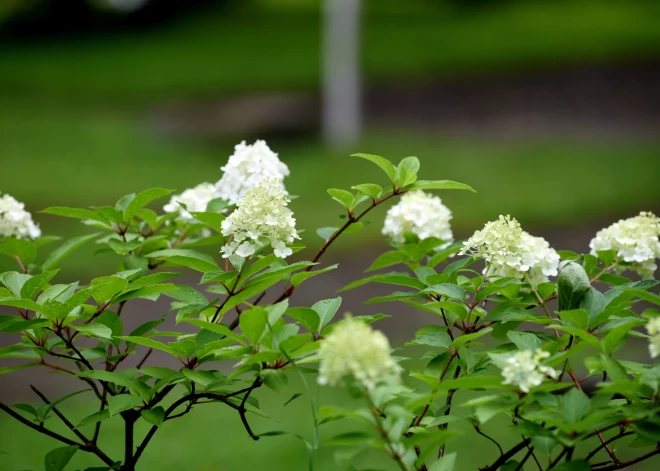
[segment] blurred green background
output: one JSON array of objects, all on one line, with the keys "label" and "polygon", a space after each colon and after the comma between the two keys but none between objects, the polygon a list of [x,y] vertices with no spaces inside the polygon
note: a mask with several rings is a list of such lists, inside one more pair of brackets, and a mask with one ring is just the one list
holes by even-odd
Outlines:
[{"label": "blurred green background", "polygon": [[[292,171],[286,184],[290,192],[301,197],[291,203],[308,245],[317,246],[316,228],[338,223],[339,209],[324,190],[367,182],[384,183],[368,164],[348,157],[354,151],[380,154],[396,160],[411,154],[420,157],[424,179],[453,179],[471,184],[479,194],[442,193],[443,200],[453,211],[455,232],[462,237],[503,212],[517,217],[529,231],[546,236],[558,247],[584,251],[591,234],[614,219],[660,208],[660,139],[656,134],[660,126],[660,2],[653,0],[363,0],[361,13],[360,66],[363,90],[363,128],[354,142],[341,145],[322,138],[322,114],[324,1],[318,0],[201,0],[182,2],[166,0],[0,0],[0,192],[12,194],[34,212],[51,205],[92,206],[111,204],[122,195],[155,186],[183,190],[202,181],[215,182],[235,143],[264,137]],[[215,406],[203,406],[180,422],[165,425],[146,454],[142,469],[218,471],[256,467],[287,470],[305,469],[305,447],[293,437],[277,437],[252,444],[232,412]],[[0,434],[0,469],[41,469],[44,439],[1,416]],[[376,251],[387,247],[378,236],[385,208],[371,216],[369,225],[338,248],[367,266]],[[260,431],[283,428],[310,433],[306,409],[300,398],[280,415],[285,424],[256,423]],[[88,277],[112,268],[113,259],[98,255],[94,263],[79,259],[68,261],[67,274]],[[37,214],[36,219],[47,234],[70,235],[86,230],[75,222]],[[460,450],[460,470],[484,464],[483,444],[466,443]],[[265,408],[277,411],[286,398],[260,391]],[[13,398],[26,392],[3,379],[0,396]],[[319,454],[319,469],[336,470],[330,449]],[[104,436],[111,449],[120,446],[113,432],[119,424],[112,424]],[[78,457],[75,466],[90,464]],[[375,463],[362,458],[362,467]]]}]

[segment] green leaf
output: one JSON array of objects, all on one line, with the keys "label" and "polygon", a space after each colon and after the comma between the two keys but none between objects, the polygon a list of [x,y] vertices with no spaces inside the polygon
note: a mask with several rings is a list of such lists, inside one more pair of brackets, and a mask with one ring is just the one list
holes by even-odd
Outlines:
[{"label": "green leaf", "polygon": [[336,201],[349,210],[353,209],[354,198],[353,194],[345,190],[332,188],[327,190],[328,194]]},{"label": "green leaf", "polygon": [[267,320],[267,310],[257,307],[241,313],[239,320],[239,325],[242,331],[253,345],[258,345],[261,338],[266,328]]},{"label": "green leaf", "polygon": [[380,185],[367,183],[368,184],[361,184],[350,187],[355,190],[359,191],[364,194],[375,200],[379,197],[382,191],[382,187]]},{"label": "green leaf", "polygon": [[71,324],[70,326],[89,337],[93,337],[109,339],[112,337],[112,331],[108,326],[101,324],[94,323],[90,324],[81,324],[83,325]]},{"label": "green leaf", "polygon": [[61,447],[53,450],[48,453],[45,458],[45,471],[62,471],[66,466],[78,450],[78,446],[74,445],[74,446]]},{"label": "green leaf", "polygon": [[466,300],[466,295],[464,289],[457,285],[449,283],[441,283],[429,287],[423,290],[423,292],[437,294],[442,296],[446,296],[453,299]]},{"label": "green leaf", "polygon": [[31,277],[30,275],[21,273],[14,271],[6,272],[0,275],[0,282],[8,289],[18,298],[21,298],[22,289],[25,284]]},{"label": "green leaf", "polygon": [[43,263],[42,268],[45,271],[50,270],[62,261],[67,256],[71,254],[72,252],[86,243],[97,238],[100,233],[95,233],[77,237],[70,239],[52,252],[50,254]]},{"label": "green leaf", "polygon": [[122,292],[128,285],[128,281],[123,278],[115,276],[106,276],[94,279],[90,282],[90,285],[93,289],[92,294],[93,298],[100,304],[111,299],[116,295]]},{"label": "green leaf", "polygon": [[141,414],[142,418],[147,422],[153,425],[160,426],[163,422],[165,418],[165,411],[162,406],[158,406],[151,409],[142,409]]},{"label": "green leaf", "polygon": [[287,310],[286,315],[292,319],[302,324],[305,328],[311,332],[318,332],[320,328],[320,317],[318,313],[314,310],[310,308],[304,307],[295,307]]},{"label": "green leaf", "polygon": [[157,284],[172,278],[177,277],[181,275],[181,273],[173,272],[160,272],[141,277],[131,282],[127,288],[131,290]]},{"label": "green leaf", "polygon": [[35,318],[27,320],[17,316],[0,316],[0,332],[5,332],[9,333],[18,332],[22,332],[49,324],[50,320],[41,318]]},{"label": "green leaf", "polygon": [[137,212],[152,201],[168,195],[172,193],[172,190],[170,190],[159,188],[152,188],[144,191],[138,194],[129,202],[124,211],[124,221],[129,222]]},{"label": "green leaf", "polygon": [[426,345],[434,347],[443,348],[447,348],[451,345],[452,341],[449,335],[445,332],[434,332],[416,336],[415,339],[405,344],[406,346],[421,345]]},{"label": "green leaf", "polygon": [[111,417],[119,413],[133,408],[142,405],[143,403],[142,399],[132,395],[128,394],[117,394],[119,395],[110,396],[107,400],[108,406],[108,410]]},{"label": "green leaf", "polygon": [[243,337],[236,333],[232,331],[226,326],[223,324],[210,323],[200,319],[184,318],[182,321],[196,326],[206,330],[220,334],[233,339],[240,343],[245,344]]},{"label": "green leaf", "polygon": [[502,378],[498,376],[486,376],[475,375],[471,376],[462,376],[456,379],[450,379],[442,381],[437,387],[438,390],[467,389],[496,388],[499,389],[506,389],[507,385],[502,385]]},{"label": "green leaf", "polygon": [[312,310],[313,310],[318,314],[320,321],[319,330],[323,330],[323,329],[332,319],[340,307],[342,300],[341,296],[336,298],[323,300],[316,303],[312,306]]},{"label": "green leaf", "polygon": [[429,190],[466,190],[477,193],[471,186],[461,183],[449,180],[442,180],[432,181],[422,180],[418,180],[408,189],[412,190],[416,189]]},{"label": "green leaf", "polygon": [[382,254],[367,268],[367,272],[376,270],[388,267],[399,264],[403,262],[409,258],[406,254],[399,251],[390,251]]},{"label": "green leaf", "polygon": [[170,294],[180,289],[176,284],[164,283],[144,287],[129,291],[122,294],[113,300],[113,304],[135,298],[141,298],[154,300],[157,299],[160,293],[166,293]]},{"label": "green leaf", "polygon": [[323,228],[318,228],[316,231],[317,234],[322,240],[327,241],[332,235],[336,233],[339,228],[337,227],[321,227]]},{"label": "green leaf", "polygon": [[519,350],[527,350],[534,351],[542,346],[541,342],[537,336],[531,333],[511,331],[507,333],[507,337],[517,346]]},{"label": "green leaf", "polygon": [[24,283],[21,289],[20,294],[20,298],[34,299],[37,295],[50,281],[60,270],[50,270],[38,275],[33,276]]},{"label": "green leaf", "polygon": [[195,212],[191,213],[193,217],[208,227],[209,227],[217,232],[221,232],[221,228],[222,222],[225,218],[225,216],[219,213],[213,212]]},{"label": "green leaf", "polygon": [[397,170],[396,187],[401,188],[414,182],[417,180],[417,173],[420,167],[419,160],[415,157],[407,157],[401,160],[396,170]]},{"label": "green leaf", "polygon": [[470,334],[462,335],[458,337],[452,342],[452,346],[454,349],[458,349],[466,343],[489,333],[493,330],[491,327],[480,330],[480,331]]},{"label": "green leaf", "polygon": [[275,391],[279,391],[286,387],[288,383],[288,379],[284,371],[277,369],[264,369],[260,374],[260,376],[266,386],[270,388]]},{"label": "green leaf", "polygon": [[76,426],[77,430],[87,425],[108,419],[110,416],[108,409],[104,409],[104,410],[94,413],[82,419]]},{"label": "green leaf", "polygon": [[454,453],[449,453],[444,455],[444,456],[434,463],[433,463],[429,469],[429,471],[453,471],[454,469],[457,453],[453,452]]},{"label": "green leaf", "polygon": [[28,265],[35,260],[37,252],[37,244],[29,239],[20,239],[13,237],[5,237],[0,243],[0,254],[4,254],[13,258],[17,255],[24,265]]},{"label": "green leaf", "polygon": [[121,336],[116,338],[118,338],[129,342],[164,351],[174,356],[178,356],[176,351],[163,343],[149,338],[137,336]]},{"label": "green leaf", "polygon": [[125,255],[143,245],[146,241],[134,240],[126,242],[117,239],[109,239],[108,242],[109,247],[117,253],[121,255]]},{"label": "green leaf", "polygon": [[606,335],[602,340],[603,349],[605,354],[611,355],[619,345],[627,336],[630,330],[644,322],[638,319],[638,322],[630,322],[613,329],[609,332]]},{"label": "green leaf", "polygon": [[0,375],[11,373],[15,371],[18,371],[23,369],[41,365],[39,364],[41,363],[25,363],[18,365],[14,366],[0,367]]},{"label": "green leaf", "polygon": [[614,381],[622,381],[629,382],[629,377],[622,365],[614,359],[607,356],[601,354],[600,358],[603,366],[609,377]]},{"label": "green leaf", "polygon": [[575,309],[573,310],[560,312],[559,315],[564,325],[570,326],[586,330],[588,326],[589,320],[589,314],[583,309]]},{"label": "green leaf", "polygon": [[557,282],[558,289],[557,290],[560,311],[575,309],[579,307],[582,299],[591,288],[589,278],[583,267],[577,263],[568,260],[560,270]]},{"label": "green leaf", "polygon": [[327,272],[335,269],[340,265],[335,264],[324,268],[313,271],[308,271],[297,273],[291,276],[291,282],[290,280],[292,286],[298,286],[308,279],[315,276],[320,275]]},{"label": "green leaf", "polygon": [[406,274],[398,274],[394,273],[392,274],[376,275],[352,282],[340,289],[339,291],[346,291],[363,285],[372,282],[397,285],[402,286],[411,287],[419,289],[423,289],[427,286],[423,282]]},{"label": "green leaf", "polygon": [[588,414],[590,404],[590,400],[584,393],[575,388],[574,388],[562,396],[560,406],[563,416],[567,423],[571,424],[575,424]]},{"label": "green leaf", "polygon": [[380,156],[368,154],[361,153],[357,153],[352,155],[354,157],[358,157],[372,162],[381,168],[387,175],[390,181],[393,183],[396,181],[396,176],[397,172],[395,166],[388,160]]},{"label": "green leaf", "polygon": [[184,266],[203,273],[213,270],[218,270],[219,268],[213,258],[206,254],[187,249],[166,249],[153,252],[147,255],[148,258],[155,258],[163,260],[176,265]]},{"label": "green leaf", "polygon": [[62,207],[57,206],[55,207],[51,207],[39,212],[46,214],[50,214],[65,217],[87,220],[93,220],[109,225],[110,221],[106,218],[89,209]]},{"label": "green leaf", "polygon": [[303,261],[301,262],[297,262],[290,265],[280,266],[276,266],[261,272],[250,279],[245,284],[246,287],[274,277],[280,277],[280,278],[289,273],[312,266],[317,264],[312,262]]}]

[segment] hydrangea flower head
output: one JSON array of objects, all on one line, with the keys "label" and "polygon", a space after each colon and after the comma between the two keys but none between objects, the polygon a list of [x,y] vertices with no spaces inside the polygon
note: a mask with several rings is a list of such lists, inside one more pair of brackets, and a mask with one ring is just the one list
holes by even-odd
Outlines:
[{"label": "hydrangea flower head", "polygon": [[660,316],[656,316],[649,320],[646,326],[647,331],[650,337],[649,342],[649,351],[651,358],[655,358],[660,356]]},{"label": "hydrangea flower head", "polygon": [[421,190],[416,190],[404,194],[396,205],[389,209],[386,216],[382,233],[398,243],[403,243],[405,239],[404,234],[408,232],[415,233],[421,240],[432,237],[447,241],[453,240],[453,236],[450,224],[452,213],[442,202],[440,198],[426,193]]},{"label": "hydrangea flower head", "polygon": [[257,185],[265,178],[274,178],[284,194],[287,194],[283,182],[284,178],[290,174],[287,165],[280,161],[277,154],[272,151],[264,140],[258,140],[250,146],[244,141],[235,146],[234,154],[230,156],[226,165],[220,169],[224,172],[222,177],[216,184],[215,197],[224,199],[230,204],[236,204],[245,196],[247,191]]},{"label": "hydrangea flower head", "polygon": [[[178,212],[180,218],[185,220],[192,219],[191,212],[202,212],[206,211],[207,205],[213,198],[215,188],[213,184],[207,183],[201,183],[195,187],[186,190],[181,194],[172,196],[169,203],[164,206],[163,210],[168,213]],[[186,209],[181,204],[185,205]]]},{"label": "hydrangea flower head", "polygon": [[30,213],[24,209],[24,204],[18,201],[9,194],[4,194],[0,199],[0,236],[22,238],[28,238],[35,239],[41,237],[41,230],[34,222]]},{"label": "hydrangea flower head", "polygon": [[557,378],[558,374],[557,371],[550,367],[541,364],[541,360],[551,356],[548,352],[538,349],[534,352],[527,350],[522,350],[515,353],[506,360],[505,366],[502,370],[502,375],[505,379],[503,384],[509,384],[517,386],[523,392],[528,393],[532,388],[540,385],[545,377]]},{"label": "hydrangea flower head", "polygon": [[290,200],[286,196],[281,187],[279,179],[273,178],[266,178],[255,187],[248,190],[244,198],[238,202],[237,209],[228,216],[222,223],[222,235],[232,237],[232,241],[222,249],[224,259],[234,254],[244,258],[253,254],[262,245],[259,239],[264,238],[268,239],[276,257],[284,258],[292,254],[292,249],[286,246],[300,238],[296,230],[292,211],[287,206]]},{"label": "hydrangea flower head", "polygon": [[373,389],[382,378],[394,378],[398,380],[400,372],[400,367],[390,355],[390,345],[388,339],[382,332],[374,330],[364,322],[347,317],[325,338],[321,342],[318,353],[321,360],[318,379],[319,384],[335,386],[341,384],[345,377],[351,376],[361,384],[368,389]]},{"label": "hydrangea flower head", "polygon": [[[655,260],[660,257],[660,219],[650,212],[642,212],[637,216],[619,221],[598,232],[595,238],[590,241],[591,254],[597,255],[597,251],[614,250],[621,259],[632,264],[631,268],[644,278],[652,278],[657,267]],[[616,267],[619,272],[623,271],[626,267]]]},{"label": "hydrangea flower head", "polygon": [[485,226],[483,230],[476,231],[472,237],[466,241],[460,253],[475,255],[484,259],[487,265],[483,273],[487,276],[512,277],[522,280],[526,279],[534,285],[547,281],[549,276],[557,276],[560,256],[551,248],[546,240],[540,237],[535,237],[524,231],[517,220],[508,216],[500,216],[498,220],[489,222]]}]

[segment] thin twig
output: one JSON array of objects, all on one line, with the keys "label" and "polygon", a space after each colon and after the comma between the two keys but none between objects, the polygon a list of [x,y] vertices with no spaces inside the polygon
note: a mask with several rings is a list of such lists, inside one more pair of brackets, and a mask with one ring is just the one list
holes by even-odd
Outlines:
[{"label": "thin twig", "polygon": [[100,458],[103,462],[109,466],[113,466],[115,462],[99,449],[96,445],[87,443],[79,443],[50,430],[44,427],[43,424],[37,424],[33,423],[14,411],[3,403],[0,402],[0,409],[4,411],[15,419],[27,426],[41,433],[57,440],[70,446],[77,446],[82,450],[94,454]]}]

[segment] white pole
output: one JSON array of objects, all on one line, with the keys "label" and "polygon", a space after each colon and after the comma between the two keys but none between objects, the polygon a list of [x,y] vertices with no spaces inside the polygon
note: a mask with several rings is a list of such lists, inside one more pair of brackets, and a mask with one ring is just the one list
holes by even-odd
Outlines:
[{"label": "white pole", "polygon": [[360,31],[360,0],[325,0],[323,59],[324,63],[323,78],[324,82],[323,111],[323,135],[327,144],[342,146],[349,145],[355,142],[359,136],[361,128],[361,103],[359,57]]}]

